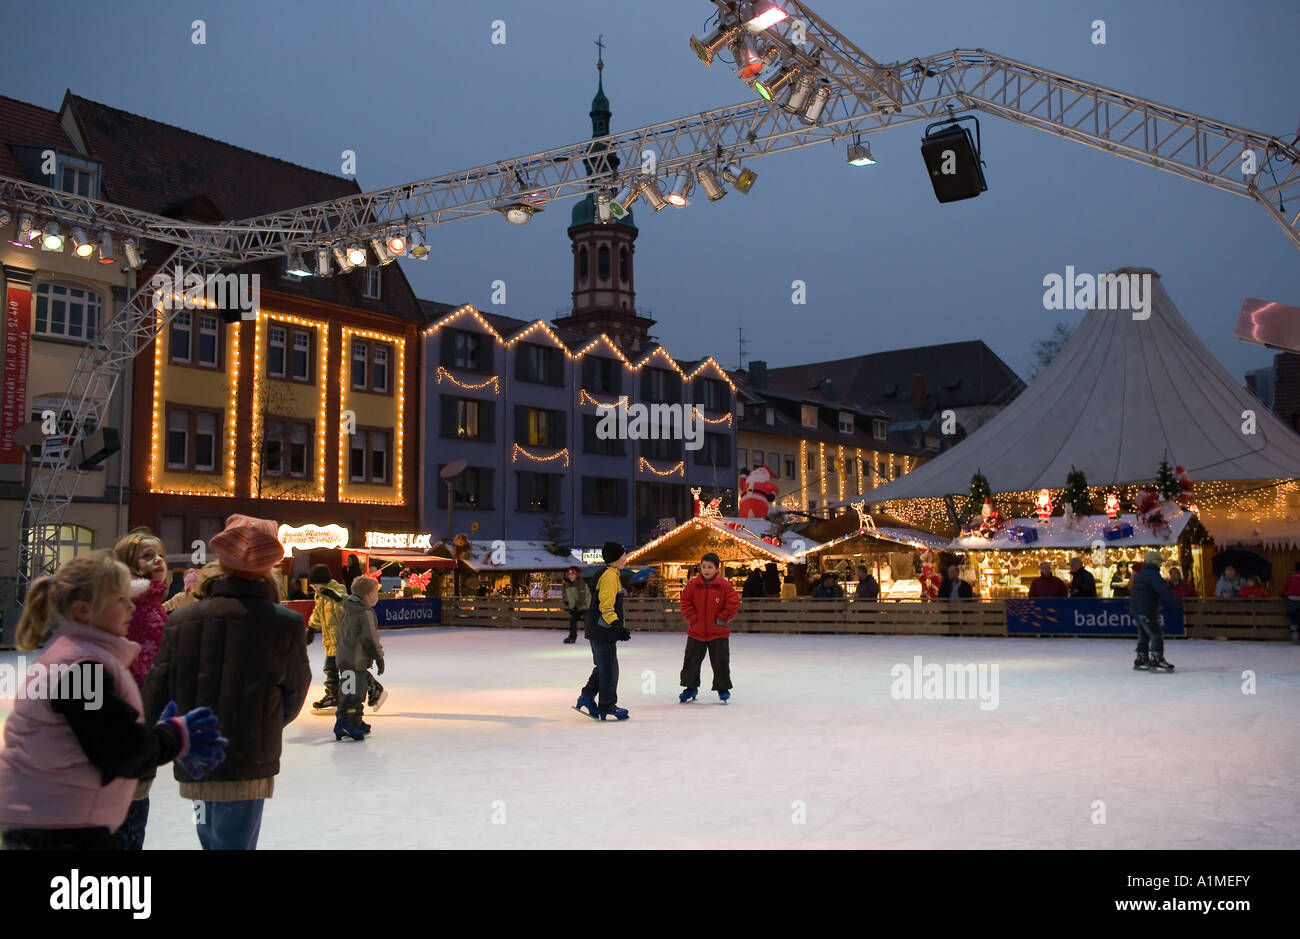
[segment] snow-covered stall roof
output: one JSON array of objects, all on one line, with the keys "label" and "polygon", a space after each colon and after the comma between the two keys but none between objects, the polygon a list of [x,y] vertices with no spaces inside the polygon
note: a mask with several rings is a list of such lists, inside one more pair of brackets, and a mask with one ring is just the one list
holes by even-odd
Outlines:
[{"label": "snow-covered stall roof", "polygon": [[[1163,287],[1158,274],[1148,269],[1126,268],[1114,273],[1151,276],[1150,317],[1136,320],[1130,309],[1089,311],[1050,366],[1001,412],[949,451],[866,496],[869,502],[966,494],[972,474],[979,470],[997,493],[1061,488],[1072,465],[1085,472],[1091,486],[1118,485],[1151,481],[1162,458],[1185,467],[1194,481],[1268,480],[1300,476],[1300,439],[1232,377],[1190,328]],[[1243,410],[1254,413],[1254,434],[1243,433]]]},{"label": "snow-covered stall roof", "polygon": [[910,546],[916,548],[945,549],[950,546],[950,539],[909,527],[877,526],[873,528],[860,528],[824,543],[815,550],[820,553],[829,550],[841,544],[863,536]]},{"label": "snow-covered stall roof", "polygon": [[[959,550],[986,550],[1091,549],[1096,542],[1102,542],[1108,547],[1126,547],[1168,545],[1176,541],[1195,514],[1166,506],[1165,517],[1169,524],[1169,529],[1156,536],[1132,514],[1120,515],[1114,520],[1104,515],[1083,516],[1077,519],[1074,528],[1066,529],[1060,516],[1052,518],[1048,524],[1039,524],[1036,518],[1018,518],[1010,521],[1007,527],[1020,526],[1036,529],[1039,534],[1037,540],[1026,544],[1012,540],[1006,528],[990,540],[977,534],[957,537],[951,541],[951,548]],[[1134,532],[1131,536],[1112,541],[1105,540],[1104,530],[1117,522],[1131,525]]]},{"label": "snow-covered stall roof", "polygon": [[783,532],[775,543],[763,539],[774,538],[772,522],[767,519],[701,516],[694,516],[670,531],[629,554],[628,561],[646,564],[666,560],[669,553],[680,553],[685,543],[711,531],[720,532],[752,550],[757,555],[782,563],[803,563],[803,555],[819,547],[821,543],[791,531]]},{"label": "snow-covered stall roof", "polygon": [[[471,541],[471,556],[464,563],[473,570],[526,571],[563,570],[578,563],[571,555],[559,556],[548,551],[544,542],[517,540],[507,540],[500,544],[489,541]],[[494,563],[494,557],[503,559],[503,563]],[[496,552],[494,545],[502,551]]]}]

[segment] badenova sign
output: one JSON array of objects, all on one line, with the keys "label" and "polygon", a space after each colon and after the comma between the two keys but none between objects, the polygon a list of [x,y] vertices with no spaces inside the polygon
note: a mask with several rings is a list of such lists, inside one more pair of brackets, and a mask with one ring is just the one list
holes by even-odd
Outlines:
[{"label": "badenova sign", "polygon": [[291,557],[293,549],[306,550],[328,548],[342,548],[347,546],[349,538],[348,529],[338,525],[316,526],[311,525],[299,526],[280,525],[278,531],[278,539],[284,547],[286,557]]},{"label": "badenova sign", "polygon": [[365,532],[365,547],[369,549],[396,549],[427,550],[431,548],[432,534],[373,532]]}]

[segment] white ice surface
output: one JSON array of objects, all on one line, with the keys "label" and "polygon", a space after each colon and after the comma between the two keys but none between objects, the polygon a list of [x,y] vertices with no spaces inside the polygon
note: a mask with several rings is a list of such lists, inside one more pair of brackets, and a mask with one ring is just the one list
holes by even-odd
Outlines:
[{"label": "white ice surface", "polygon": [[[366,742],[334,742],[331,719],[304,713],[286,730],[282,769],[264,817],[261,848],[1036,848],[1296,848],[1300,843],[1295,781],[1300,774],[1300,647],[1275,643],[1175,640],[1166,646],[1175,674],[1133,672],[1131,643],[1122,640],[738,635],[732,638],[734,698],[723,707],[711,691],[707,659],[698,703],[677,703],[683,635],[641,632],[620,646],[620,701],[633,715],[626,723],[597,722],[570,709],[592,665],[588,644],[562,645],[560,631],[448,629],[386,631],[388,703],[369,719],[375,731]],[[894,700],[891,666],[922,662],[999,665],[999,707],[983,711],[976,700]],[[164,769],[153,791],[146,848],[198,849],[189,807]],[[315,682],[308,701],[321,695],[322,646],[310,647]],[[1242,693],[1245,670],[1255,672],[1255,694]]]}]

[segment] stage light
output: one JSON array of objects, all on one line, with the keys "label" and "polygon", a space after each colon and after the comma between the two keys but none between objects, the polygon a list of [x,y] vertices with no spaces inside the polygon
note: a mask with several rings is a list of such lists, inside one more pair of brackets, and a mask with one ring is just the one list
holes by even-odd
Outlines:
[{"label": "stage light", "polygon": [[818,85],[802,116],[803,123],[810,125],[817,124],[820,120],[831,94],[831,89],[829,84],[823,82]]},{"label": "stage light", "polygon": [[666,197],[667,202],[676,207],[685,207],[688,203],[688,198],[691,186],[691,175],[688,168],[679,172],[674,178],[667,192]]},{"label": "stage light", "polygon": [[317,275],[324,277],[329,276],[331,272],[330,261],[330,252],[328,248],[321,247],[315,250],[316,259]]},{"label": "stage light", "polygon": [[709,201],[718,201],[726,195],[726,190],[722,185],[714,171],[706,166],[701,166],[696,169],[695,174],[697,180]]},{"label": "stage light", "polygon": [[417,229],[412,229],[409,239],[410,244],[409,253],[410,257],[417,259],[423,260],[427,259],[430,253],[430,249],[422,232]]},{"label": "stage light", "polygon": [[395,257],[399,256],[405,253],[407,249],[407,240],[403,235],[394,233],[387,238],[386,246],[389,254]]},{"label": "stage light", "polygon": [[515,225],[523,225],[530,221],[536,209],[532,206],[524,203],[516,203],[510,205],[504,206],[499,209],[510,224]]},{"label": "stage light", "polygon": [[652,178],[648,177],[644,179],[640,188],[642,194],[655,212],[662,210],[668,203],[668,202],[657,182]]},{"label": "stage light", "polygon": [[375,237],[370,240],[371,248],[380,266],[390,264],[394,259],[393,255],[387,250],[386,239],[379,237]]},{"label": "stage light", "polygon": [[0,229],[8,226],[12,219],[10,212],[0,208]]},{"label": "stage light", "polygon": [[[347,273],[354,269],[355,265],[350,258],[351,251],[345,251],[341,245],[334,245],[331,250],[337,264],[341,273]],[[362,256],[364,261],[364,250]]]},{"label": "stage light", "polygon": [[730,48],[740,77],[747,81],[760,74],[766,66],[763,56],[759,52],[755,39],[749,35],[741,35],[732,42]]},{"label": "stage light", "polygon": [[816,85],[816,76],[810,72],[804,72],[795,82],[790,96],[782,106],[786,111],[793,114],[801,112],[806,106],[811,95]]},{"label": "stage light", "polygon": [[742,15],[745,27],[753,32],[761,32],[780,22],[788,19],[788,14],[772,0],[753,0]]},{"label": "stage light", "polygon": [[15,240],[15,244],[35,242],[40,238],[41,230],[30,213],[23,212],[19,214],[18,233],[19,237]]},{"label": "stage light", "polygon": [[609,223],[612,219],[612,212],[610,206],[610,197],[606,192],[602,191],[595,194],[595,200],[596,216],[599,222],[604,223]]},{"label": "stage light", "polygon": [[290,254],[286,269],[287,275],[301,278],[311,276],[311,271],[305,264],[301,250],[294,249]]},{"label": "stage light", "polygon": [[734,25],[724,27],[720,25],[714,32],[710,34],[702,41],[692,35],[690,41],[690,47],[705,65],[709,67],[717,53],[726,46],[738,35],[739,27]]},{"label": "stage light", "polygon": [[622,219],[628,214],[630,207],[641,195],[640,185],[638,181],[634,181],[627,186],[610,204],[611,215],[616,219]]},{"label": "stage light", "polygon": [[134,238],[128,237],[122,240],[122,250],[128,266],[132,270],[139,270],[143,263],[143,259],[140,254],[137,241]]},{"label": "stage light", "polygon": [[743,194],[748,194],[757,178],[757,173],[747,168],[742,168],[735,164],[731,164],[723,170],[722,178],[733,185],[739,191]]},{"label": "stage light", "polygon": [[71,232],[71,237],[74,248],[74,253],[77,257],[84,258],[88,258],[94,254],[95,247],[86,234],[85,229],[77,228]]},{"label": "stage light", "polygon": [[363,266],[366,264],[366,252],[364,246],[355,245],[347,248],[347,259],[352,267]]},{"label": "stage light", "polygon": [[847,161],[850,165],[859,166],[874,165],[876,162],[872,156],[868,145],[861,144],[860,138],[854,143],[848,146]]},{"label": "stage light", "polygon": [[113,240],[111,234],[107,232],[102,232],[99,237],[99,252],[98,263],[107,265],[116,263],[116,259],[113,247]]},{"label": "stage light", "polygon": [[753,83],[754,90],[765,100],[770,101],[799,77],[801,70],[798,66],[787,66],[776,73],[772,78],[767,80],[760,78]]},{"label": "stage light", "polygon": [[50,222],[45,228],[42,237],[42,248],[47,251],[54,252],[62,252],[64,245],[64,240],[60,232],[60,228],[57,222]]}]

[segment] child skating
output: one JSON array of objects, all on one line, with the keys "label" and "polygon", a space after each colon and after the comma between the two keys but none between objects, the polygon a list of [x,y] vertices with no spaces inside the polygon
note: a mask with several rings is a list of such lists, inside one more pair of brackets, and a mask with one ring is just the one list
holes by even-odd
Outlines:
[{"label": "child skating", "polygon": [[339,675],[337,664],[337,647],[338,629],[347,592],[342,584],[333,579],[328,567],[323,564],[312,565],[309,574],[309,584],[315,595],[315,602],[308,626],[307,643],[311,644],[317,632],[321,632],[325,655],[324,671],[325,675],[324,696],[312,705],[313,714],[321,715],[334,714],[338,704]]},{"label": "child skating", "polygon": [[363,719],[365,701],[370,696],[372,708],[377,708],[388,695],[381,688],[377,695],[372,689],[379,684],[368,672],[370,665],[375,664],[380,675],[384,672],[384,653],[377,634],[377,618],[373,608],[378,601],[379,585],[373,577],[359,576],[353,582],[352,592],[344,601],[338,634],[337,659],[340,681],[340,694],[334,730],[336,741],[346,736],[360,741],[373,729]]},{"label": "child skating", "polygon": [[590,641],[595,666],[574,707],[595,719],[604,720],[611,716],[620,721],[629,718],[627,709],[617,707],[618,664],[616,642],[631,639],[625,625],[620,570],[625,564],[625,551],[620,543],[609,541],[602,546],[602,557],[606,566],[599,576],[593,600],[588,609],[585,636]]},{"label": "child skating", "polygon": [[715,552],[702,555],[699,574],[687,583],[680,596],[680,608],[688,624],[686,645],[680,682],[684,689],[678,699],[683,703],[695,700],[700,682],[701,665],[707,652],[713,674],[713,690],[718,693],[722,703],[727,703],[732,688],[729,665],[729,623],[740,608],[740,598],[733,587],[720,572],[721,562]]},{"label": "child skating", "polygon": [[56,633],[31,670],[49,674],[52,666],[77,669],[77,680],[67,673],[43,696],[19,698],[4,727],[4,746],[0,751],[0,847],[6,850],[114,850],[114,833],[127,818],[138,779],[174,759],[194,777],[224,761],[227,741],[219,735],[217,716],[205,706],[176,717],[176,703],[169,702],[157,724],[144,723],[141,693],[129,669],[141,648],[126,636],[133,609],[128,568],[106,550],[70,559],[52,575],[32,582],[16,632],[20,651],[35,651],[52,628]]}]

